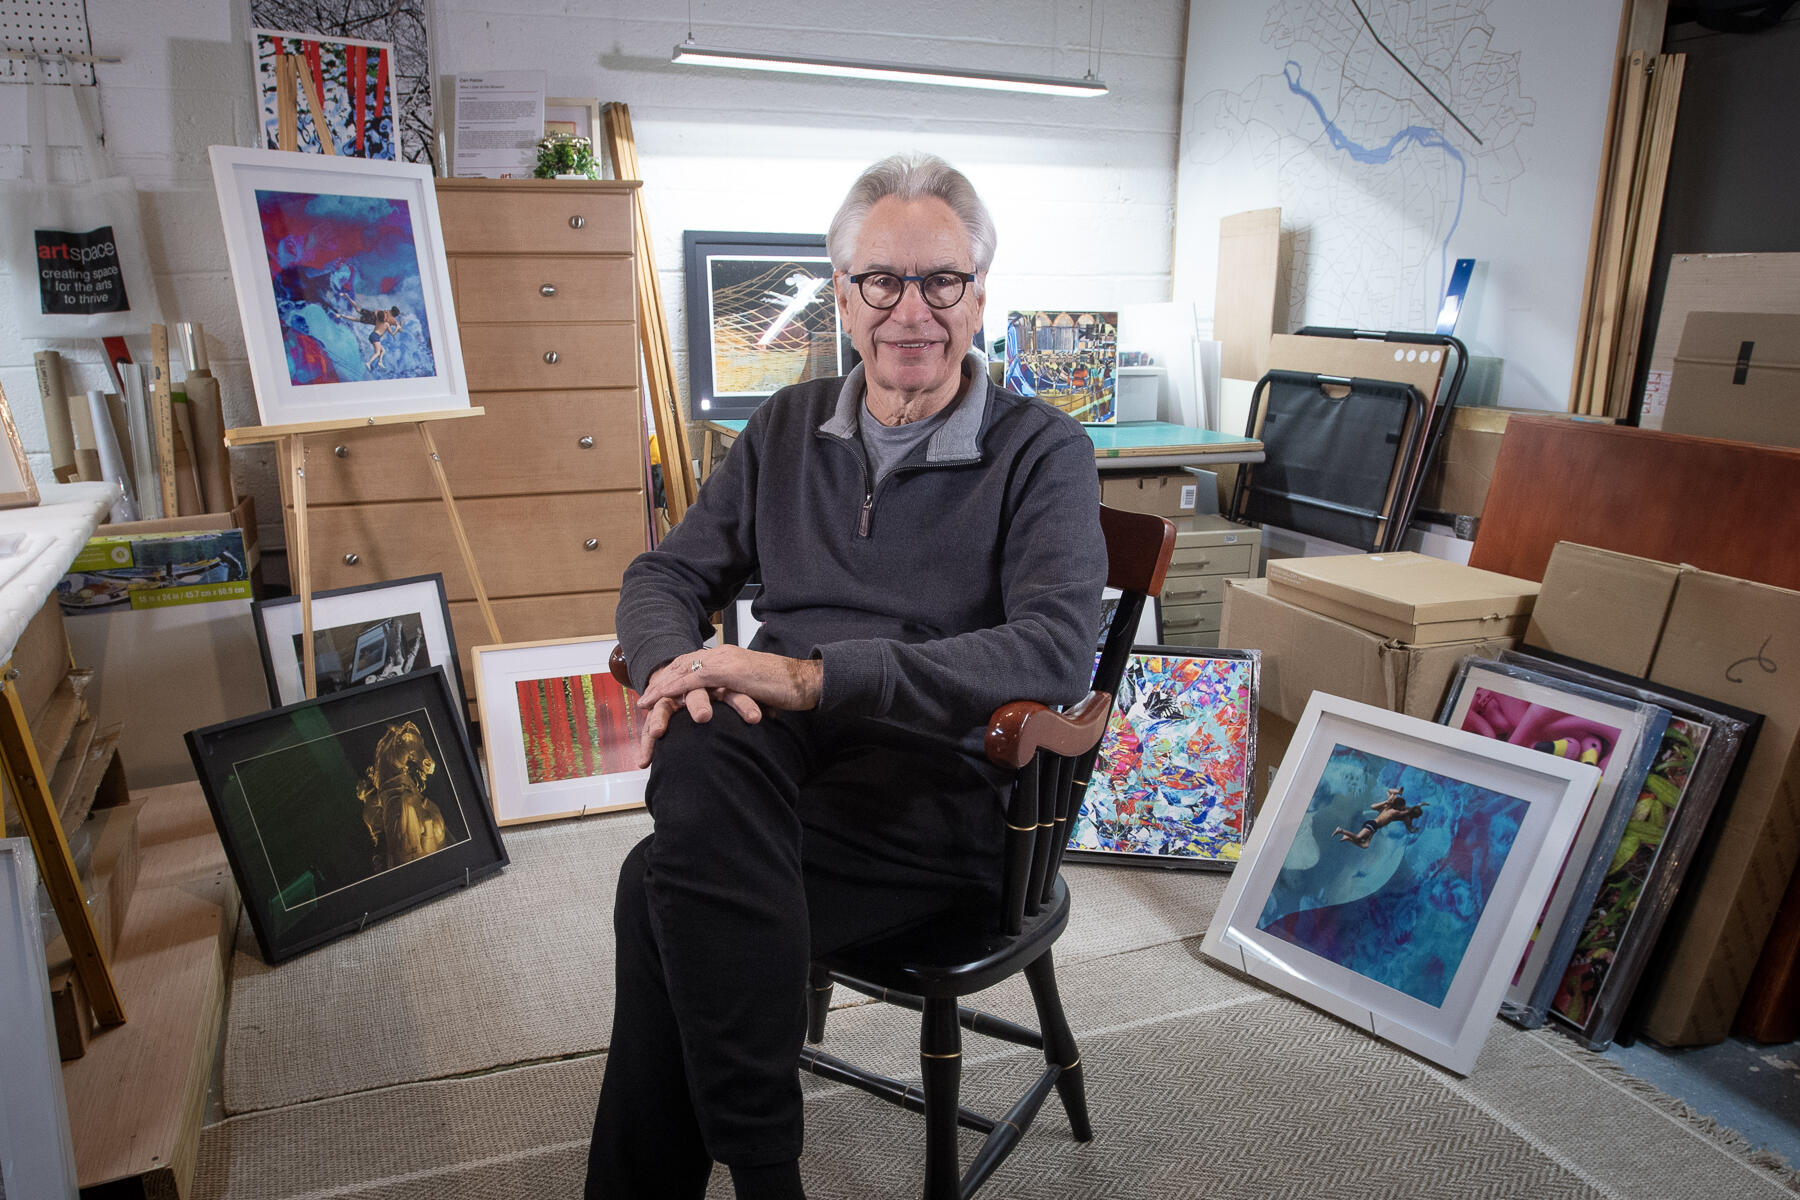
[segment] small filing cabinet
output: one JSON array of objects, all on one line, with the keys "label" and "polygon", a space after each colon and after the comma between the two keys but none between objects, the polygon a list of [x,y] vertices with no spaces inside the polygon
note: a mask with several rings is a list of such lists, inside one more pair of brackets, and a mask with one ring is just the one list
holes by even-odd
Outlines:
[{"label": "small filing cabinet", "polygon": [[1200,515],[1175,519],[1176,544],[1161,595],[1162,643],[1210,648],[1218,646],[1226,580],[1256,577],[1262,531],[1234,523],[1218,515]]}]

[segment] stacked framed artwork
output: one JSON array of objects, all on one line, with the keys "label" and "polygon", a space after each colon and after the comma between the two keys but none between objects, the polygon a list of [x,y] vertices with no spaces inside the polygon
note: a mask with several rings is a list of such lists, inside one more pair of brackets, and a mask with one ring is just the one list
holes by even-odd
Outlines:
[{"label": "stacked framed artwork", "polygon": [[1721,801],[1733,792],[1760,729],[1762,716],[1715,701],[1535,649],[1501,654],[1503,663],[1664,708],[1672,714],[1620,840],[1607,863],[1598,894],[1583,918],[1548,1013],[1591,1049],[1602,1050],[1624,1029],[1637,983],[1652,960],[1659,936]]},{"label": "stacked framed artwork", "polygon": [[1470,1071],[1601,775],[1598,767],[1316,692],[1305,708],[1251,838],[1203,941],[1208,955],[1458,1073]]},{"label": "stacked framed artwork", "polygon": [[[435,666],[445,666],[458,712],[464,711],[465,690],[441,574],[431,574],[315,593],[313,597],[317,692],[322,695]],[[254,603],[253,618],[272,705],[292,704],[306,697],[302,675],[301,618],[299,597],[292,596]]]},{"label": "stacked framed artwork", "polygon": [[1578,830],[1505,997],[1502,1012],[1528,1028],[1544,1023],[1580,932],[1581,920],[1593,903],[1659,747],[1670,713],[1658,706],[1543,676],[1523,668],[1467,658],[1452,681],[1440,722],[1446,726],[1556,757],[1593,764],[1603,775],[1584,806]]}]

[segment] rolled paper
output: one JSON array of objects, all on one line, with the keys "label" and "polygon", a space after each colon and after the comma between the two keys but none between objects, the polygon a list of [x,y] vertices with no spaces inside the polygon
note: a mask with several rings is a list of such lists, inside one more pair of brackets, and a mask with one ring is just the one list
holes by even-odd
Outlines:
[{"label": "rolled paper", "polygon": [[96,388],[87,392],[87,404],[96,438],[95,452],[100,465],[101,479],[121,484],[121,497],[112,505],[111,518],[114,524],[138,520],[138,514],[134,493],[119,441],[114,435],[106,394]]},{"label": "rolled paper", "polygon": [[74,436],[67,397],[63,384],[60,355],[53,351],[39,351],[34,354],[37,380],[54,476],[60,482],[66,482],[78,476]]}]

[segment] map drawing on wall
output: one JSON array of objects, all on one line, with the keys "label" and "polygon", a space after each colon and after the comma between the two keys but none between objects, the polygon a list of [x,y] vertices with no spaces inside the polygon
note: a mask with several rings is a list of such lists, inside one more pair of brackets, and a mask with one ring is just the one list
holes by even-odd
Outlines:
[{"label": "map drawing on wall", "polygon": [[1571,6],[1551,0],[1276,0],[1262,4],[1206,6],[1190,22],[1178,179],[1176,286],[1209,303],[1217,270],[1218,220],[1235,212],[1280,205],[1287,309],[1276,311],[1277,332],[1306,324],[1431,331],[1456,258],[1474,258],[1479,271],[1458,331],[1474,354],[1503,358],[1499,403],[1561,410],[1566,407],[1620,13],[1617,1]]},{"label": "map drawing on wall", "polygon": [[395,59],[394,72],[401,118],[400,145],[402,161],[435,164],[433,141],[434,115],[429,25],[426,0],[341,0],[326,6],[314,0],[248,0],[252,24],[268,29],[313,33],[328,37],[392,43]]}]

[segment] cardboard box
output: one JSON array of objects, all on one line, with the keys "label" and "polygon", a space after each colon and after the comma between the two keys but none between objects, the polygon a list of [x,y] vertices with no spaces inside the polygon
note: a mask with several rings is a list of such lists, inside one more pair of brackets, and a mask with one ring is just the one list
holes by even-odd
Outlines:
[{"label": "cardboard box", "polygon": [[1674,363],[1662,426],[1664,431],[1776,445],[1800,447],[1800,315],[1732,312],[1695,312],[1689,316]]},{"label": "cardboard box", "polygon": [[1800,664],[1800,592],[1697,571],[1682,571],[1649,676],[1652,680],[1764,714],[1764,723],[1712,853],[1700,876],[1684,883],[1680,918],[1663,936],[1670,954],[1668,970],[1650,984],[1644,1032],[1665,1045],[1707,1044],[1725,1039],[1800,856],[1800,672],[1790,668]]},{"label": "cardboard box", "polygon": [[1672,381],[1674,361],[1690,313],[1706,311],[1800,313],[1800,253],[1730,253],[1726,254],[1675,254],[1671,259],[1650,358],[1641,409],[1640,426],[1645,429],[1660,429]]},{"label": "cardboard box", "polygon": [[1568,543],[1558,543],[1553,552],[1526,641],[1762,714],[1765,720],[1735,797],[1728,803],[1711,857],[1694,864],[1660,944],[1658,970],[1639,984],[1647,1035],[1666,1045],[1714,1044],[1727,1035],[1800,855],[1800,670],[1788,669],[1800,661],[1800,592]]},{"label": "cardboard box", "polygon": [[1122,471],[1108,470],[1100,472],[1101,502],[1109,507],[1170,517],[1193,516],[1196,512],[1200,482],[1196,474],[1178,468],[1152,471]]},{"label": "cardboard box", "polygon": [[1605,424],[1613,423],[1611,418],[1502,407],[1460,406],[1454,410],[1420,490],[1418,508],[1441,513],[1479,517],[1483,511],[1506,426],[1513,415],[1564,417],[1573,420]]},{"label": "cardboard box", "polygon": [[1681,571],[1679,567],[1617,552],[1562,541],[1553,548],[1525,636],[1526,643],[1636,676],[1648,675]]},{"label": "cardboard box", "polygon": [[1540,584],[1409,552],[1282,559],[1268,566],[1268,595],[1412,646],[1523,634]]},{"label": "cardboard box", "polygon": [[1262,650],[1261,707],[1288,722],[1297,722],[1313,690],[1346,697],[1429,720],[1435,719],[1458,663],[1469,654],[1490,658],[1518,644],[1518,637],[1504,636],[1411,647],[1268,595],[1268,580],[1233,580],[1227,588],[1219,643],[1226,647]]},{"label": "cardboard box", "polygon": [[65,616],[88,616],[95,613],[123,609],[148,609],[253,597],[243,537],[237,529],[192,532],[91,537],[57,585],[58,598]]}]

